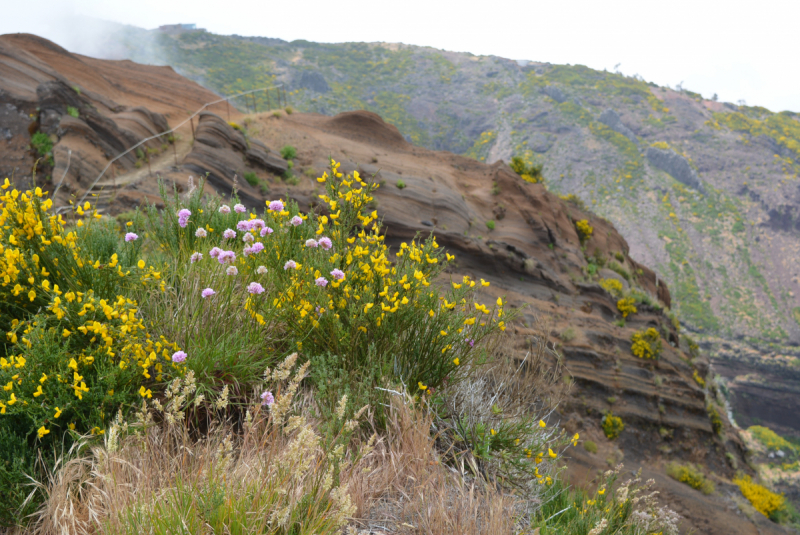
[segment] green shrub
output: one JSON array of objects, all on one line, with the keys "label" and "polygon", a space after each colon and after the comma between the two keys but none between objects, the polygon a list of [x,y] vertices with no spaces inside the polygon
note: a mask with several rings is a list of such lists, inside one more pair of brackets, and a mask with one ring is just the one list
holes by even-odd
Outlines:
[{"label": "green shrub", "polygon": [[79,111],[78,109],[74,107],[69,106],[68,105],[67,110],[68,115],[73,116],[71,117],[78,118],[79,116]]},{"label": "green shrub", "polygon": [[488,230],[494,230],[496,225],[494,220],[489,220],[485,222],[485,224]]},{"label": "green shrub", "polygon": [[291,160],[297,157],[297,153],[296,148],[290,145],[285,145],[280,151],[281,156],[286,160]]},{"label": "green shrub", "polygon": [[401,179],[398,179],[396,183],[396,187],[401,190],[405,188],[406,186],[405,182]]},{"label": "green shrub", "polygon": [[290,115],[291,114],[292,114],[294,110],[293,109],[291,106],[286,106],[285,108],[285,112]]},{"label": "green shrub", "polygon": [[593,441],[589,440],[585,440],[583,444],[583,446],[586,451],[590,453],[597,454],[598,450],[597,444]]},{"label": "green shrub", "polygon": [[674,462],[670,462],[667,466],[667,474],[677,481],[684,483],[708,496],[716,491],[714,483],[710,480],[695,466],[691,464],[681,464]]},{"label": "green shrub", "polygon": [[610,261],[608,264],[608,268],[622,276],[626,281],[631,282],[631,275],[629,271],[625,269],[622,265],[614,261]]},{"label": "green shrub", "polygon": [[254,187],[258,186],[259,182],[259,181],[258,177],[256,173],[252,171],[246,171],[243,175],[244,178],[248,184]]},{"label": "green shrub", "polygon": [[39,131],[31,137],[31,145],[40,157],[47,158],[52,161],[53,142],[49,136],[43,132]]},{"label": "green shrub", "polygon": [[625,424],[620,417],[614,416],[612,412],[608,412],[604,417],[602,421],[602,426],[604,433],[608,439],[612,440],[616,439],[625,428]]}]

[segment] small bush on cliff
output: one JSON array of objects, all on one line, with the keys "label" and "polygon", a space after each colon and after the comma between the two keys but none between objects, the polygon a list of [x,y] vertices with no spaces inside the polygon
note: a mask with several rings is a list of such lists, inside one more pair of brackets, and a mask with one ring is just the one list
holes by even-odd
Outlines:
[{"label": "small bush on cliff", "polygon": [[777,451],[779,450],[796,455],[800,452],[800,448],[790,442],[767,427],[756,425],[748,428],[748,430],[758,442],[762,444],[768,449],[772,451]]},{"label": "small bush on cliff", "polygon": [[495,221],[491,220],[490,220],[485,223],[488,230],[494,230],[496,225]]},{"label": "small bush on cliff", "polygon": [[637,312],[637,309],[635,305],[636,301],[633,297],[629,297],[625,298],[622,298],[617,301],[617,307],[623,318],[627,318],[628,316]]},{"label": "small bush on cliff", "polygon": [[40,157],[45,158],[52,164],[52,158],[53,142],[49,136],[45,133],[40,131],[34,134],[31,139],[31,145]]},{"label": "small bush on cliff", "polygon": [[291,160],[297,158],[297,153],[296,148],[290,145],[285,145],[280,151],[281,156],[286,160]]},{"label": "small bush on cliff", "polygon": [[672,462],[667,465],[667,474],[674,479],[678,481],[686,484],[695,489],[700,491],[704,494],[709,495],[715,491],[715,486],[713,482],[708,479],[697,467],[691,464],[687,464],[683,465],[675,462]]},{"label": "small bush on cliff", "polygon": [[735,478],[734,482],[740,489],[745,498],[752,504],[754,508],[768,518],[772,518],[781,511],[786,508],[786,501],[784,496],[773,492],[763,486],[753,482],[749,475],[740,475]]},{"label": "small bush on cliff", "polygon": [[615,297],[621,297],[623,290],[623,286],[621,282],[617,280],[612,278],[613,279],[604,279],[600,280],[600,286],[604,289],[610,294]]},{"label": "small bush on cliff", "polygon": [[243,176],[246,182],[250,185],[254,187],[258,186],[259,182],[258,178],[256,173],[252,171],[247,171],[245,172],[244,172]]},{"label": "small bush on cliff", "polygon": [[593,227],[589,224],[588,220],[581,220],[575,221],[575,225],[581,244],[582,244],[589,240],[593,233]]},{"label": "small bush on cliff", "polygon": [[625,424],[620,417],[614,416],[612,412],[608,412],[602,419],[602,426],[604,433],[609,440],[613,440],[617,438],[625,428]]},{"label": "small bush on cliff", "polygon": [[631,273],[620,264],[613,260],[608,263],[608,268],[622,276],[626,281],[631,282]]},{"label": "small bush on cliff", "polygon": [[586,440],[585,442],[584,440],[583,446],[586,451],[590,453],[596,453],[598,452],[598,448],[596,443],[595,442],[590,440]]},{"label": "small bush on cliff", "polygon": [[531,162],[526,162],[521,156],[513,156],[510,165],[511,169],[515,172],[522,178],[527,181],[533,183],[543,182],[542,165],[536,165]]},{"label": "small bush on cliff", "polygon": [[643,331],[636,331],[631,337],[632,344],[631,351],[633,355],[643,359],[658,359],[662,350],[662,345],[660,335],[656,329],[651,327]]},{"label": "small bush on cliff", "polygon": [[75,118],[79,118],[79,110],[76,108],[68,105],[67,110],[67,114]]}]

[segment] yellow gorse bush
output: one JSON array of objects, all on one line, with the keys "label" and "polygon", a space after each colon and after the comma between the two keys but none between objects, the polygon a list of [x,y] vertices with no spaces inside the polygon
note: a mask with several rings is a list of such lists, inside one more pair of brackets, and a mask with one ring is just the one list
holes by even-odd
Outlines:
[{"label": "yellow gorse bush", "polygon": [[601,279],[600,282],[601,287],[611,294],[613,296],[621,296],[623,289],[623,285],[619,280],[615,279]]},{"label": "yellow gorse bush", "polygon": [[575,221],[575,226],[581,243],[588,241],[592,236],[594,230],[587,220],[581,220]]},{"label": "yellow gorse bush", "polygon": [[659,357],[662,349],[662,346],[659,333],[656,329],[651,327],[643,331],[636,331],[631,337],[632,344],[631,351],[634,356],[645,359],[655,359]]},{"label": "yellow gorse bush", "polygon": [[748,499],[755,509],[768,517],[781,510],[785,507],[785,499],[783,495],[775,493],[763,486],[753,482],[749,475],[743,475],[734,479],[734,483],[738,485],[744,497]]},{"label": "yellow gorse bush", "polygon": [[617,308],[624,318],[627,318],[628,315],[635,314],[638,310],[635,305],[636,301],[633,297],[628,297],[626,298],[622,298],[617,301]]}]

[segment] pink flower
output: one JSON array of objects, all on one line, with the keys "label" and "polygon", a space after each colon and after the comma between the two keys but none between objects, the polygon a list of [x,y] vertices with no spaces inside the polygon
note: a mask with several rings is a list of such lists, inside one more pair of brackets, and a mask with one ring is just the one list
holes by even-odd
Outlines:
[{"label": "pink flower", "polygon": [[218,211],[221,213],[225,214],[229,214],[231,211],[230,207],[227,205],[223,205],[219,207]]},{"label": "pink flower", "polygon": [[214,290],[210,288],[206,288],[201,292],[201,296],[205,299],[212,296],[216,294]]},{"label": "pink flower", "polygon": [[273,394],[270,391],[266,391],[261,394],[260,398],[262,399],[262,405],[265,406],[270,406],[275,402]]},{"label": "pink flower", "polygon": [[269,210],[276,212],[279,212],[284,210],[284,205],[282,201],[278,200],[274,201],[271,201],[268,206]]},{"label": "pink flower", "polygon": [[238,275],[238,269],[235,267],[237,266],[229,266],[226,270],[226,274],[230,276],[234,276]]},{"label": "pink flower", "polygon": [[315,248],[318,246],[318,242],[313,239],[309,239],[305,241],[305,246],[309,248]]},{"label": "pink flower", "polygon": [[126,233],[125,237],[125,241],[128,242],[134,241],[140,237],[136,234],[132,232],[128,232],[130,233]]},{"label": "pink flower", "polygon": [[246,232],[250,230],[251,228],[251,222],[247,220],[242,220],[237,223],[237,230],[241,231],[242,232]]},{"label": "pink flower", "polygon": [[187,209],[181,209],[178,213],[178,222],[180,227],[183,228],[187,227],[189,217],[191,216],[191,212]]},{"label": "pink flower", "polygon": [[202,259],[203,255],[201,253],[197,252],[196,252],[191,255],[190,260],[191,263],[194,263]]},{"label": "pink flower", "polygon": [[264,237],[273,233],[274,231],[270,227],[266,226],[265,227],[261,229],[260,234],[263,238]]},{"label": "pink flower", "polygon": [[218,247],[214,247],[209,251],[209,256],[213,258],[218,258],[219,256],[223,251],[223,250]]},{"label": "pink flower", "polygon": [[284,266],[284,270],[292,269],[296,269],[297,267],[297,265],[295,261],[294,260],[290,260],[286,262]]},{"label": "pink flower", "polygon": [[237,213],[242,213],[246,212],[246,208],[241,204],[236,204],[234,207],[234,211]]},{"label": "pink flower", "polygon": [[207,231],[203,228],[198,228],[195,233],[195,236],[199,238],[205,238],[207,235]]},{"label": "pink flower", "polygon": [[264,246],[261,242],[257,242],[252,244],[250,247],[252,255],[260,252],[264,250]]},{"label": "pink flower", "polygon": [[298,216],[294,216],[290,221],[290,223],[294,226],[298,226],[302,224],[303,223],[303,219],[302,218]]},{"label": "pink flower", "polygon": [[246,257],[252,254],[252,249],[250,246],[246,246],[243,250],[243,255]]},{"label": "pink flower", "polygon": [[223,237],[226,239],[232,239],[236,236],[236,232],[234,230],[230,229],[226,229],[223,233]]},{"label": "pink flower", "polygon": [[248,232],[242,238],[245,243],[249,243],[253,242],[255,238],[254,238],[253,234],[252,234]]},{"label": "pink flower", "polygon": [[333,269],[330,273],[333,278],[337,280],[343,280],[345,277],[345,273],[338,269]]},{"label": "pink flower", "polygon": [[260,294],[264,292],[265,291],[262,285],[256,282],[252,282],[248,285],[247,289],[250,294]]},{"label": "pink flower", "polygon": [[325,250],[330,250],[333,246],[331,239],[327,237],[322,237],[318,242],[320,246],[321,247]]},{"label": "pink flower", "polygon": [[265,222],[261,219],[254,219],[250,221],[251,227],[251,229],[255,229],[259,230],[265,227]]},{"label": "pink flower", "polygon": [[322,287],[326,287],[328,283],[328,280],[323,277],[318,277],[320,278],[315,279],[315,284],[318,286]]},{"label": "pink flower", "polygon": [[188,355],[184,352],[179,350],[172,355],[172,359],[173,363],[182,363],[186,360],[187,356]]},{"label": "pink flower", "polygon": [[474,339],[466,339],[466,340],[470,347],[474,347],[474,343],[475,343]]},{"label": "pink flower", "polygon": [[222,251],[219,255],[218,260],[220,264],[228,263],[233,264],[236,259],[236,255],[234,251]]}]

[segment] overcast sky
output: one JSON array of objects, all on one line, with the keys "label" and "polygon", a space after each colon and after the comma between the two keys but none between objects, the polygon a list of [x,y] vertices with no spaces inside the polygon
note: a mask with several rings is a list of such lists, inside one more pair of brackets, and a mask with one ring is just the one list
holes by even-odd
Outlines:
[{"label": "overcast sky", "polygon": [[800,111],[800,73],[795,60],[800,45],[800,0],[719,1],[701,0],[565,0],[471,1],[406,0],[399,2],[352,0],[307,0],[212,2],[205,0],[38,0],[34,2],[0,0],[0,33],[29,32],[44,36],[73,51],[101,56],[103,51],[93,47],[91,26],[81,22],[83,17],[94,17],[150,29],[169,23],[194,23],[214,33],[250,35],[325,42],[400,42],[455,51],[564,64],[582,64],[598,69],[618,69],[626,75],[640,74],[647,80],[673,87],[679,84],[708,98],[716,92],[721,100],[763,106],[775,111]]}]

